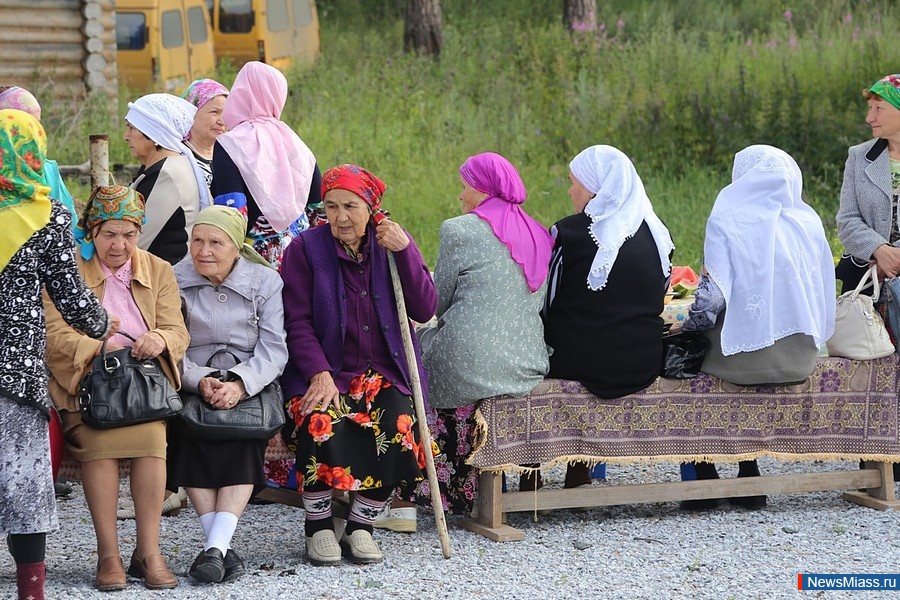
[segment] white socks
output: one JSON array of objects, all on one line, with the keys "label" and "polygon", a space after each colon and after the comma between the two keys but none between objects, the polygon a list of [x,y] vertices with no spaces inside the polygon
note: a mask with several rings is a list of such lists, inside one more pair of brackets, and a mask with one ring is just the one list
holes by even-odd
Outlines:
[{"label": "white socks", "polygon": [[203,518],[214,514],[204,546],[204,551],[214,547],[220,549],[224,555],[231,546],[230,543],[236,529],[239,517],[233,513],[225,512],[212,512],[201,516],[201,526],[203,526]]}]

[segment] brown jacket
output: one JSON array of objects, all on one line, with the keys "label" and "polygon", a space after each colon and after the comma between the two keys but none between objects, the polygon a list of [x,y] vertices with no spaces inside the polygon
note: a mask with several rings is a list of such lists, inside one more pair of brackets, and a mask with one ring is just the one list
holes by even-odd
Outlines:
[{"label": "brown jacket", "polygon": [[[136,247],[133,258],[132,294],[140,312],[152,332],[159,334],[165,340],[166,350],[159,357],[164,371],[176,390],[180,387],[179,364],[189,343],[189,335],[182,316],[179,290],[171,264]],[[81,379],[89,369],[102,343],[79,333],[68,325],[44,293],[44,300],[47,322],[47,365],[51,373],[49,393],[58,409],[73,412],[79,411],[77,393]],[[105,278],[98,258],[84,261],[79,255],[77,262],[82,275],[88,287],[102,300],[105,292]]]}]

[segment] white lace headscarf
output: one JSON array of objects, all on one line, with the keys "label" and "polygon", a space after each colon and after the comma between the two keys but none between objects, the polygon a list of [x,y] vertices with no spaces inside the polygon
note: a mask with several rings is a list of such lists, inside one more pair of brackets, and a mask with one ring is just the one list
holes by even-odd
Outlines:
[{"label": "white lace headscarf", "polygon": [[766,348],[782,338],[798,333],[810,335],[820,348],[834,331],[835,295],[834,263],[821,220],[817,213],[802,200],[802,173],[793,158],[779,148],[756,144],[739,152],[735,157],[731,183],[719,193],[707,223],[704,250],[704,263],[709,275],[723,293],[727,308],[721,334],[721,347],[725,356]]},{"label": "white lace headscarf", "polygon": [[572,160],[569,167],[575,178],[594,196],[587,204],[584,211],[591,219],[590,234],[598,247],[586,282],[592,291],[604,288],[622,244],[637,232],[642,223],[646,221],[658,248],[661,270],[667,277],[671,270],[670,255],[675,246],[666,227],[654,212],[641,180],[629,158],[618,149],[607,145],[597,145],[585,149]]},{"label": "white lace headscarf", "polygon": [[174,95],[162,93],[155,93],[143,96],[128,104],[128,111],[125,116],[126,121],[158,145],[187,157],[192,167],[199,189],[200,210],[210,205],[210,193],[206,183],[206,178],[190,149],[181,142],[192,127],[197,108],[189,102]]}]

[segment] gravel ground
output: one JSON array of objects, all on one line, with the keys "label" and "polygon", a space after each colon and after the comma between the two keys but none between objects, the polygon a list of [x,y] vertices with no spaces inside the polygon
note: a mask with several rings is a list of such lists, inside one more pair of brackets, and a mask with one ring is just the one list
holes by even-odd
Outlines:
[{"label": "gravel ground", "polygon": [[[383,564],[361,567],[345,562],[341,567],[315,568],[305,562],[302,510],[280,505],[250,506],[241,521],[233,545],[246,559],[249,574],[233,584],[198,585],[186,573],[201,544],[200,528],[192,509],[162,520],[161,547],[180,583],[178,589],[152,592],[132,578],[125,592],[101,593],[92,588],[96,560],[94,536],[81,487],[75,483],[73,495],[59,502],[61,530],[48,537],[48,599],[103,598],[112,600],[205,598],[251,600],[285,598],[323,599],[430,598],[638,598],[645,599],[712,598],[876,598],[871,592],[797,592],[797,573],[895,573],[900,571],[900,537],[896,536],[900,514],[873,510],[844,502],[839,492],[770,496],[767,508],[758,512],[728,507],[700,514],[681,512],[676,503],[597,508],[586,512],[559,510],[535,520],[531,514],[511,514],[508,523],[525,531],[524,542],[495,543],[460,528],[456,516],[449,519],[453,558],[443,560],[430,511],[419,509],[418,533],[375,532],[386,558]],[[609,467],[611,484],[673,480],[678,476],[677,464],[660,464],[653,466]],[[766,473],[857,468],[855,463],[784,463],[763,459],[760,468]],[[14,565],[7,552],[0,555],[0,598],[15,598]],[[134,521],[120,522],[121,551],[126,564],[134,545]],[[545,471],[545,482],[551,487],[561,485],[563,470],[556,468]],[[719,467],[723,476],[734,476],[736,469],[732,464]],[[510,477],[510,488],[515,489],[516,476]]]}]

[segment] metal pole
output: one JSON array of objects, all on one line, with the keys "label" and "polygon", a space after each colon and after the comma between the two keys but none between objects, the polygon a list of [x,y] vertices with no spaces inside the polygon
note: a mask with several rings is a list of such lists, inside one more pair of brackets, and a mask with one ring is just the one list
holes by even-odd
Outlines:
[{"label": "metal pole", "polygon": [[100,186],[108,186],[110,181],[108,142],[108,136],[105,134],[89,135],[90,145],[90,171],[91,189],[92,191]]}]

